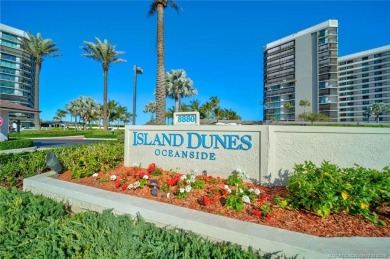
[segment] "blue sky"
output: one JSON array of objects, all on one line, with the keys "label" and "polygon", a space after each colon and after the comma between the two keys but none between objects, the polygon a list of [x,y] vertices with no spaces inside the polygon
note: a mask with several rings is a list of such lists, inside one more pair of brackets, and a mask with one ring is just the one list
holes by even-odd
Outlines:
[{"label": "blue sky", "polygon": [[[389,19],[390,2],[385,1],[192,1],[177,1],[182,10],[179,14],[168,8],[165,13],[165,70],[184,69],[193,81],[198,93],[197,97],[184,99],[185,104],[196,98],[202,103],[208,101],[211,96],[219,96],[221,107],[234,110],[245,120],[262,120],[262,107],[263,63],[263,45],[330,19],[337,19],[339,23],[339,56],[345,55],[390,44]],[[0,13],[1,23],[35,34],[40,32],[44,38],[51,38],[60,49],[61,57],[45,59],[41,72],[40,91],[40,99],[41,119],[46,120],[52,119],[57,109],[64,109],[66,104],[82,95],[94,97],[99,103],[103,103],[103,77],[101,65],[95,61],[81,56],[83,41],[94,41],[95,37],[106,39],[119,50],[127,52],[121,56],[128,62],[111,65],[109,74],[108,99],[114,99],[132,111],[132,98],[133,76],[132,69],[135,64],[143,68],[144,74],[137,77],[137,124],[144,124],[151,116],[142,112],[146,103],[155,99],[153,94],[156,84],[156,16],[147,16],[151,1],[14,1],[1,0]],[[173,101],[168,99],[167,107],[173,106]]]}]

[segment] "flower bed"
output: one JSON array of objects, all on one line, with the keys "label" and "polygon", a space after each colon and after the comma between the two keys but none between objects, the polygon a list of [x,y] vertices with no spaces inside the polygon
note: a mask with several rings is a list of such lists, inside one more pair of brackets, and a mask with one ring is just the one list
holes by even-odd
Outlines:
[{"label": "flower bed", "polygon": [[73,182],[107,190],[145,198],[233,218],[240,220],[272,226],[319,236],[390,236],[389,216],[380,215],[381,220],[388,224],[385,227],[370,223],[362,216],[350,215],[344,212],[332,214],[325,218],[320,217],[313,212],[302,210],[294,210],[280,207],[275,202],[275,198],[287,196],[287,191],[285,187],[267,187],[245,182],[246,173],[238,169],[234,171],[228,179],[210,176],[204,173],[181,174],[177,172],[164,170],[153,164],[143,169],[139,164],[129,168],[121,166],[107,173],[96,173],[90,176],[79,179],[72,179],[70,171],[66,172],[60,175],[59,179]]}]

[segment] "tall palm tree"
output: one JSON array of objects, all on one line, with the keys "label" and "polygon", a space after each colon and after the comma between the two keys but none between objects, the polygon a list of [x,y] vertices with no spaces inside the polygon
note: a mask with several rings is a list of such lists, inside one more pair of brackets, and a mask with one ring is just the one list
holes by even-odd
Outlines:
[{"label": "tall palm tree", "polygon": [[181,102],[181,98],[196,95],[197,91],[193,86],[193,81],[189,78],[187,78],[186,73],[184,70],[173,70],[169,71],[166,75],[166,83],[167,81],[166,90],[166,95],[171,98],[175,100],[175,112],[178,112],[180,110]]},{"label": "tall palm tree", "polygon": [[110,64],[113,63],[125,62],[126,60],[117,57],[120,55],[125,53],[124,52],[115,50],[115,46],[110,44],[106,39],[102,42],[99,38],[95,37],[96,44],[91,42],[84,41],[85,46],[83,46],[83,50],[87,52],[81,55],[86,57],[91,58],[101,63],[102,63],[103,72],[104,80],[103,106],[103,126],[104,130],[108,130],[108,124],[107,101],[107,77]]},{"label": "tall palm tree", "polygon": [[154,15],[157,11],[157,68],[156,91],[156,107],[157,111],[156,120],[157,124],[165,124],[166,100],[165,74],[165,62],[164,60],[165,56],[164,51],[164,10],[168,5],[177,11],[180,10],[174,0],[154,0],[151,5],[149,12],[149,15]]},{"label": "tall palm tree", "polygon": [[[43,39],[40,33],[37,33],[36,37],[30,33],[28,33],[28,39],[24,39],[21,43],[21,47],[31,55],[33,56],[35,62],[35,66],[34,99],[34,109],[39,110],[39,86],[40,72],[42,67],[42,63],[45,56],[52,57],[59,56],[59,54],[55,54],[53,53],[59,50],[54,42],[50,39]],[[39,113],[35,113],[34,118],[34,123],[36,131],[41,129],[40,122],[40,118]]]}]

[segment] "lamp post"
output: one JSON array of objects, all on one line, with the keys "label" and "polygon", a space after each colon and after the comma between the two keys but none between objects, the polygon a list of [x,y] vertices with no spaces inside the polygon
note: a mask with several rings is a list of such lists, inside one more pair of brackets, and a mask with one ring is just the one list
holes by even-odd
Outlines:
[{"label": "lamp post", "polygon": [[138,67],[135,65],[134,64],[133,71],[133,105],[133,125],[137,124],[136,123],[136,88],[137,78],[137,74],[143,74],[143,72],[142,68]]}]

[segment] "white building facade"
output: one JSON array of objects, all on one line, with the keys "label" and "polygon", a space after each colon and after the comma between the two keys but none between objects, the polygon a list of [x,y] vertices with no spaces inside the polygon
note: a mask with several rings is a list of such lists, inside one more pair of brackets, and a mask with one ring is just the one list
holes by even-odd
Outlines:
[{"label": "white building facade", "polygon": [[[263,103],[265,107],[264,114],[264,120],[280,120],[285,121],[296,120],[299,115],[305,112],[322,113],[330,117],[332,121],[338,121],[338,91],[337,78],[338,36],[338,20],[329,20],[265,45],[264,48],[264,99]],[[307,100],[311,104],[308,106],[299,106],[300,100]]]},{"label": "white building facade", "polygon": [[[374,121],[375,117],[369,117],[366,111],[368,106],[377,103],[383,103],[390,106],[390,45],[368,50],[341,57],[339,57],[338,61],[339,99],[339,116],[340,122],[353,122]],[[390,114],[384,114],[379,116],[379,121],[390,123]]]}]

